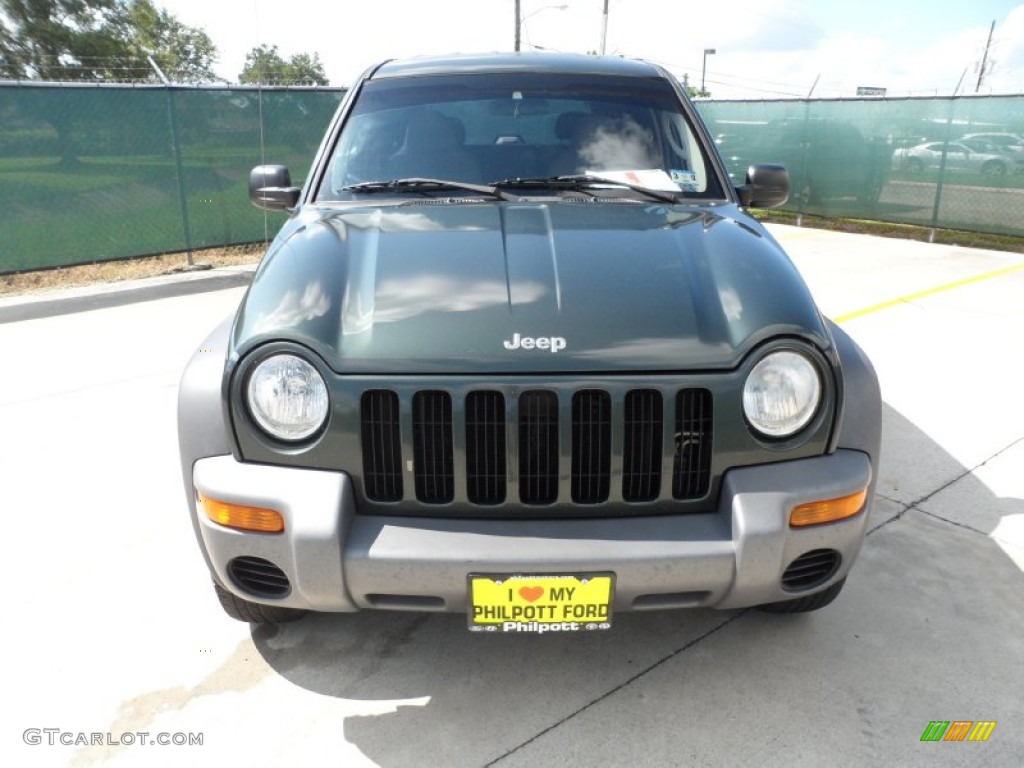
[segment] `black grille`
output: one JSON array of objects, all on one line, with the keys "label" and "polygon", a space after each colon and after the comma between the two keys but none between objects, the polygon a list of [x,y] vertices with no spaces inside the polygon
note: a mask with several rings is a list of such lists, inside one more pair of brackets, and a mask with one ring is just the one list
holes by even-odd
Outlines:
[{"label": "black grille", "polygon": [[396,393],[384,390],[369,390],[363,393],[361,404],[361,421],[363,464],[363,479],[366,495],[370,500],[387,502],[400,500],[403,495],[399,411],[398,397]]},{"label": "black grille", "polygon": [[271,597],[282,597],[290,592],[290,584],[288,578],[281,569],[266,559],[248,556],[233,558],[228,565],[228,573],[237,586],[247,592],[256,596]]},{"label": "black grille", "polygon": [[473,391],[466,396],[466,440],[467,496],[471,503],[483,505],[501,504],[506,498],[506,418],[504,397],[500,392],[486,391]]},{"label": "black grille", "polygon": [[609,496],[611,445],[611,400],[608,393],[600,390],[582,390],[574,394],[572,402],[572,501],[582,504],[593,504],[605,502]]},{"label": "black grille", "polygon": [[[706,499],[712,486],[712,393],[706,389],[682,389],[666,394],[660,389],[581,388],[569,394],[546,389],[526,389],[517,395],[495,389],[469,391],[462,396],[445,389],[426,389],[401,395],[393,390],[368,389],[361,396],[361,432],[363,455],[363,489],[367,501],[463,506],[498,506],[510,503],[541,507],[560,501],[577,505],[638,504],[658,502]],[[411,473],[416,498],[403,496],[403,473]],[[509,499],[509,482],[519,489]],[[515,455],[508,453],[518,437]],[[403,443],[402,419],[407,425]]]},{"label": "black grille", "polygon": [[795,559],[785,571],[782,577],[782,587],[789,591],[799,591],[812,588],[823,583],[833,576],[839,567],[841,559],[840,553],[834,550],[826,549],[818,549],[806,553]]},{"label": "black grille", "polygon": [[650,501],[657,498],[660,490],[663,428],[663,406],[661,393],[655,390],[632,390],[627,393],[625,401],[623,463],[623,497],[625,501],[634,502]]},{"label": "black grille", "polygon": [[417,499],[421,502],[439,504],[451,502],[454,497],[454,467],[452,437],[452,406],[450,394],[442,391],[420,391],[413,396],[413,438],[415,486]]},{"label": "black grille", "polygon": [[673,497],[680,500],[700,498],[708,492],[711,475],[712,435],[712,396],[710,391],[705,389],[687,389],[679,391],[676,398],[675,449],[673,479]]},{"label": "black grille", "polygon": [[522,393],[519,399],[519,467],[520,501],[528,505],[540,505],[553,503],[557,499],[558,485],[558,399],[555,392],[544,390],[533,390]]}]

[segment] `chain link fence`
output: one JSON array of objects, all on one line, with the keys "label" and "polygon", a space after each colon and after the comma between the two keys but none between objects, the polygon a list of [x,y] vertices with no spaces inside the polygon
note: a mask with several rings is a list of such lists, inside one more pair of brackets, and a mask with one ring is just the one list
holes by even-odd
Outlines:
[{"label": "chain link fence", "polygon": [[1024,97],[987,97],[700,102],[698,106],[736,184],[743,183],[748,165],[754,162],[774,162],[787,166],[791,176],[791,197],[784,210],[833,217],[854,218],[1024,236]]},{"label": "chain link fence", "polygon": [[[247,203],[248,170],[264,161],[288,164],[298,182],[308,169],[325,128],[346,91],[336,88],[178,87],[17,83],[0,83],[0,204],[4,213],[0,246],[0,273],[261,241],[273,236],[285,216],[263,213]],[[744,181],[747,166],[754,162],[778,162],[790,169],[793,193],[785,208],[798,213],[860,218],[1024,236],[1024,98],[1014,97],[698,102],[736,184]]]},{"label": "chain link fence", "polygon": [[22,83],[0,85],[0,204],[4,213],[0,246],[0,273],[260,241],[274,234],[285,218],[280,214],[265,214],[247,202],[248,171],[265,160],[289,165],[298,181],[302,179],[345,90],[333,88],[202,87],[41,85]]}]

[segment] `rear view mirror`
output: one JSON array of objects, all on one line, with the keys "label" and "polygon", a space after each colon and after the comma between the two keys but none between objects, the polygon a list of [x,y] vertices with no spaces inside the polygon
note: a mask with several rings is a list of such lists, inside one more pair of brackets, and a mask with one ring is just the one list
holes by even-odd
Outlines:
[{"label": "rear view mirror", "polygon": [[790,184],[788,171],[782,165],[768,164],[759,164],[748,167],[746,184],[737,188],[741,205],[745,207],[770,208],[780,206],[788,200]]},{"label": "rear view mirror", "polygon": [[285,166],[279,165],[261,165],[252,169],[249,180],[249,198],[254,206],[267,210],[290,210],[296,206],[301,191],[299,187],[292,186],[289,169]]}]

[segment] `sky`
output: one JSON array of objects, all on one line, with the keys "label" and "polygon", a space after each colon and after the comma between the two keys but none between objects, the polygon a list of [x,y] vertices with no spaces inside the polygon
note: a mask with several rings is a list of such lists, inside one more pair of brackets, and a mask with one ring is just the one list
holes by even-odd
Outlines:
[{"label": "sky", "polygon": [[[706,88],[715,99],[766,99],[796,97],[853,97],[859,86],[886,88],[889,96],[928,96],[975,93],[1024,94],[1024,3],[1007,0],[846,0],[609,0],[606,53],[655,61],[699,87],[703,68]],[[255,0],[154,0],[186,24],[205,29],[219,50],[218,75],[236,83],[247,51],[259,44],[278,45],[281,54],[318,53],[332,85],[350,85],[366,67],[385,59],[419,55],[513,50],[515,0]],[[596,51],[601,47],[603,0],[521,0],[522,47],[577,52]],[[979,69],[992,21],[995,28],[982,83],[978,89]]]}]

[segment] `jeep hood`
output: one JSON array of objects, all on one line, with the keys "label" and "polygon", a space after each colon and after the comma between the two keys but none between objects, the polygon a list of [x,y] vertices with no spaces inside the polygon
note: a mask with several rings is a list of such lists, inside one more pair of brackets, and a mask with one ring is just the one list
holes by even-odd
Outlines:
[{"label": "jeep hood", "polygon": [[827,346],[826,330],[804,284],[784,252],[758,223],[729,204],[699,208],[617,201],[492,203],[426,200],[382,205],[310,206],[288,221],[260,266],[236,318],[233,339],[235,357],[267,341],[288,340],[310,347],[337,373],[369,374],[603,372],[733,369],[752,346],[774,335],[800,336]]}]

